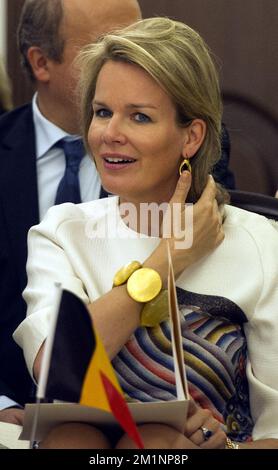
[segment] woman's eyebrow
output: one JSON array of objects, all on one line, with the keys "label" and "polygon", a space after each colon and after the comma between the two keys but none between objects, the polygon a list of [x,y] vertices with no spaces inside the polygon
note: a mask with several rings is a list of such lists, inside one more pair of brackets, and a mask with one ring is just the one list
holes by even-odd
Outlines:
[{"label": "woman's eyebrow", "polygon": [[104,103],[96,100],[93,100],[92,103],[93,105],[106,106],[108,106]]},{"label": "woman's eyebrow", "polygon": [[[127,108],[145,108],[158,109],[158,106],[153,105],[148,103],[131,103],[126,105]],[[92,101],[93,105],[103,106],[107,107],[109,106],[105,103],[101,101],[95,100]]]},{"label": "woman's eyebrow", "polygon": [[134,108],[148,108],[157,109],[158,107],[154,105],[146,103],[133,103],[135,104],[131,104],[127,105],[127,107]]}]

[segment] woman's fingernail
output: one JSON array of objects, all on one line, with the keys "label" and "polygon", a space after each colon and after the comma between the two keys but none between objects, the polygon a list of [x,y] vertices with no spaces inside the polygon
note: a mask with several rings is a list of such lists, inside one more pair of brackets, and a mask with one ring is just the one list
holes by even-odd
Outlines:
[{"label": "woman's fingernail", "polygon": [[188,171],[184,171],[181,173],[181,177],[182,181],[186,182],[186,180],[187,182],[190,176],[190,172]]}]

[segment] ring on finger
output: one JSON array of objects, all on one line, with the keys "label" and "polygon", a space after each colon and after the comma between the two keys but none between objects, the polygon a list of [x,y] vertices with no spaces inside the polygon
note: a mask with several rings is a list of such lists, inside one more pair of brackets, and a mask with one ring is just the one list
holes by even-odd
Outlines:
[{"label": "ring on finger", "polygon": [[204,426],[201,426],[200,429],[202,432],[204,440],[207,441],[213,434],[213,432]]}]

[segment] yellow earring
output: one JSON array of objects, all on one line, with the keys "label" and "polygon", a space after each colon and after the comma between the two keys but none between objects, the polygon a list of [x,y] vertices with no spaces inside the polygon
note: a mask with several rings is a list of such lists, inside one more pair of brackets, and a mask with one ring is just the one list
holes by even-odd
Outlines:
[{"label": "yellow earring", "polygon": [[187,172],[188,170],[191,174],[192,170],[191,165],[188,159],[184,159],[181,164],[179,168],[179,174],[181,175],[184,170],[184,168],[182,167],[186,166]]}]

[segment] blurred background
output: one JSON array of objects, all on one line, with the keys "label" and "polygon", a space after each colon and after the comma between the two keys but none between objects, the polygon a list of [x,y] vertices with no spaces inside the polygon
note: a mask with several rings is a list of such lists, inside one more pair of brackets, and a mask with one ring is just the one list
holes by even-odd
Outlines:
[{"label": "blurred background", "polygon": [[[278,0],[192,0],[139,0],[144,17],[155,16],[168,16],[186,22],[201,34],[213,52],[218,66],[224,105],[224,113],[223,120],[229,132],[231,143],[231,168],[235,173],[237,189],[274,195],[278,187],[278,35]],[[16,29],[21,7],[25,0],[0,0],[0,53],[4,59],[12,85],[13,105],[17,106],[29,101],[33,93],[32,87],[21,71],[16,42]]]}]

